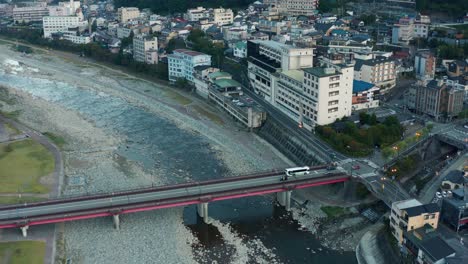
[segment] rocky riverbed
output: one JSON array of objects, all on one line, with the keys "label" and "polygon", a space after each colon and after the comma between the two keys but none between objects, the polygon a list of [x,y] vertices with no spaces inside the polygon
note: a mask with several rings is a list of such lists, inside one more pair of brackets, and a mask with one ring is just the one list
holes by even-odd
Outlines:
[{"label": "rocky riverbed", "polygon": [[[67,143],[63,148],[65,171],[63,195],[70,195],[108,191],[152,185],[201,180],[289,166],[290,162],[267,143],[226,117],[217,109],[196,97],[175,91],[174,88],[149,82],[103,66],[98,66],[76,58],[59,58],[43,52],[25,56],[13,51],[5,45],[0,45],[0,85],[7,87],[9,93],[16,97],[15,104],[3,104],[1,111],[8,112],[20,111],[18,118],[21,122],[43,132],[50,132],[62,136]],[[103,218],[66,223],[59,229],[58,256],[71,259],[77,263],[211,263],[214,258],[219,262],[242,263],[269,263],[286,262],[279,246],[259,237],[246,235],[239,226],[233,226],[225,221],[214,220],[212,225],[217,231],[222,242],[215,253],[212,248],[201,245],[198,237],[184,224],[184,208],[176,208],[122,216],[120,230],[113,229],[111,219]],[[317,228],[325,228],[320,221],[324,216],[318,203],[304,211],[293,210],[293,215],[301,225],[296,228],[318,235]],[[323,240],[327,247],[342,251],[354,250],[351,243],[347,245]],[[254,204],[265,203],[266,208],[271,206],[271,197],[257,199]],[[361,225],[360,219],[349,219],[347,225],[352,226]],[[304,245],[304,249],[315,254],[313,246]],[[283,223],[293,220],[284,215],[279,220]]]}]

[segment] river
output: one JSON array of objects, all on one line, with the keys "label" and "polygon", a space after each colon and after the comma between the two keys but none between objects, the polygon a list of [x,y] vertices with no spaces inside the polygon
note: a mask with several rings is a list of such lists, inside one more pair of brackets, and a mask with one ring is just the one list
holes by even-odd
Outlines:
[{"label": "river", "polygon": [[[0,71],[0,84],[28,93],[34,97],[77,113],[98,128],[123,138],[115,152],[129,162],[138,164],[148,172],[156,171],[164,175],[162,183],[176,183],[191,180],[205,180],[228,175],[230,170],[223,160],[219,158],[219,150],[211,147],[211,142],[204,134],[181,128],[175,122],[144,107],[133,104],[122,98],[96,90],[84,89],[73,84],[18,74],[12,74]],[[198,244],[192,246],[194,252],[203,249],[204,253],[197,261],[204,262],[215,259],[218,263],[235,262],[236,250],[242,248],[247,249],[248,263],[255,263],[260,260],[253,255],[263,255],[261,259],[270,263],[356,263],[354,252],[341,252],[325,249],[319,244],[321,239],[306,231],[302,231],[297,221],[293,220],[291,214],[276,206],[272,196],[265,196],[218,202],[209,204],[209,216],[219,221],[217,225],[209,225],[202,223],[196,215],[195,206],[186,207],[183,212],[183,222],[199,240]],[[238,246],[226,243],[217,226],[227,226],[235,232],[236,243],[246,243]],[[258,250],[249,250],[257,243],[268,249],[269,253]],[[94,191],[109,191],[104,184],[96,184]],[[84,262],[90,261],[86,252],[80,252],[84,256]],[[154,256],[153,261],[158,262],[158,257]],[[133,187],[143,184],[139,182]],[[68,229],[74,229],[72,224]]]}]

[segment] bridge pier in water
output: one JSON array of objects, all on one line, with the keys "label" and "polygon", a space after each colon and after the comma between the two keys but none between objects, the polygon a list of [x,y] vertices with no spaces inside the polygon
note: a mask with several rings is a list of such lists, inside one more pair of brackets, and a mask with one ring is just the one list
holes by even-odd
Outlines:
[{"label": "bridge pier in water", "polygon": [[118,230],[120,229],[120,221],[119,214],[115,214],[114,216],[113,214],[113,220],[114,228]]},{"label": "bridge pier in water", "polygon": [[204,202],[206,203],[203,203],[197,204],[197,210],[198,214],[202,219],[203,217],[203,221],[208,224],[209,222],[208,207],[208,203]]},{"label": "bridge pier in water", "polygon": [[26,239],[27,235],[27,231],[29,227],[30,226],[22,226],[24,227],[20,227],[23,237],[25,237]]},{"label": "bridge pier in water", "polygon": [[290,211],[291,209],[291,197],[292,191],[286,191],[284,192],[278,192],[277,195],[277,199],[280,205],[284,206],[287,211]]}]

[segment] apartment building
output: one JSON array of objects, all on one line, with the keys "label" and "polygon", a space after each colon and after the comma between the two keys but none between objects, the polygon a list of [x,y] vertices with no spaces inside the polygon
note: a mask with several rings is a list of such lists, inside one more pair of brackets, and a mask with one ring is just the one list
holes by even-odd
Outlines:
[{"label": "apartment building", "polygon": [[173,54],[168,55],[169,81],[174,82],[179,78],[184,78],[192,83],[194,78],[193,76],[194,68],[198,66],[211,66],[211,56],[206,54],[190,50],[184,49],[178,49],[174,50]]},{"label": "apartment building", "polygon": [[380,102],[379,99],[380,92],[380,88],[373,84],[357,80],[353,80],[353,85],[352,110],[353,111],[368,109],[378,107]]},{"label": "apartment building", "polygon": [[421,50],[416,53],[415,58],[415,64],[414,68],[415,70],[415,74],[418,79],[425,80],[430,80],[434,79],[435,75],[436,65],[436,59],[434,55],[428,50]]},{"label": "apartment building", "polygon": [[138,8],[134,7],[121,7],[117,9],[118,20],[119,22],[124,23],[137,18],[140,16],[140,12]]},{"label": "apartment building", "polygon": [[353,70],[353,65],[336,65],[326,62],[322,62],[320,67],[313,67],[313,48],[298,48],[288,45],[272,41],[250,41],[247,43],[249,80],[255,92],[260,95],[268,102],[283,112],[298,123],[302,127],[312,130],[315,125],[322,125],[332,123],[337,119],[351,115]]},{"label": "apartment building", "polygon": [[275,106],[294,120],[301,126],[307,129],[312,130],[314,126],[330,124],[342,117],[351,115],[352,103],[352,66],[348,67],[330,67],[330,65],[325,65],[320,67],[306,68],[299,70],[290,70],[281,72],[276,82],[274,107]]},{"label": "apartment building", "polygon": [[218,9],[213,9],[212,16],[213,23],[217,24],[218,26],[222,26],[231,24],[233,23],[234,15],[232,10],[231,9],[217,8]]},{"label": "apartment building", "polygon": [[439,233],[430,225],[427,224],[422,227],[409,231],[403,231],[403,243],[404,247],[401,247],[401,252],[409,257],[412,255],[414,260],[412,263],[423,264],[432,264],[455,263],[461,263],[454,259],[456,252],[450,245],[441,238]]},{"label": "apartment building", "polygon": [[276,78],[274,74],[281,71],[285,71],[311,67],[313,66],[313,48],[299,48],[273,41],[252,40],[247,42],[247,52],[249,56],[248,62],[249,78],[251,84],[255,91],[264,97],[268,102],[273,103],[274,101],[274,90]]},{"label": "apartment building", "polygon": [[395,238],[396,238],[400,245],[403,243],[403,233],[420,228],[426,225],[428,225],[437,230],[438,225],[439,215],[439,206],[435,203],[427,204],[423,204],[415,199],[410,199],[408,200],[400,201],[392,203],[392,207],[390,219],[390,225],[391,231]]},{"label": "apartment building", "polygon": [[86,28],[88,24],[87,20],[82,22],[78,16],[44,16],[43,19],[43,24],[44,38],[50,38],[53,33],[66,32],[70,28]]},{"label": "apartment building", "polygon": [[463,109],[463,103],[465,95],[465,90],[464,86],[453,82],[447,79],[431,80],[427,84],[421,83],[418,85],[411,87],[408,99],[408,108],[418,113],[428,115],[438,120],[450,118],[457,116]]},{"label": "apartment building", "polygon": [[304,15],[308,16],[316,14],[319,3],[319,0],[264,0],[263,2],[270,7],[270,10],[273,9],[277,12],[284,15],[288,15],[295,16]]},{"label": "apartment building", "polygon": [[77,11],[78,10],[79,10],[81,6],[80,1],[74,1],[72,0],[68,2],[59,2],[58,5],[48,7],[49,11],[49,16],[68,16],[75,15]]},{"label": "apartment building", "polygon": [[411,40],[415,37],[415,33],[414,18],[405,17],[400,19],[398,23],[394,24],[392,30],[392,43],[395,44],[403,44],[408,45]]},{"label": "apartment building", "polygon": [[414,30],[415,28],[414,35],[415,37],[422,38],[427,38],[429,34],[430,27],[431,21],[429,16],[425,15],[418,14],[418,15],[415,20],[414,25]]},{"label": "apartment building", "polygon": [[185,15],[185,19],[186,19],[189,21],[198,21],[201,19],[206,19],[210,17],[210,13],[209,10],[208,10],[203,7],[199,7],[192,9],[188,9]]},{"label": "apartment building", "polygon": [[245,41],[240,41],[236,43],[233,49],[233,53],[234,57],[242,59],[243,58],[247,58],[247,42]]},{"label": "apartment building", "polygon": [[62,39],[70,41],[76,44],[87,44],[91,42],[92,41],[90,36],[88,35],[79,35],[77,31],[66,31],[64,32],[60,32],[61,37]]},{"label": "apartment building", "polygon": [[34,3],[24,6],[19,6],[15,5],[12,12],[13,12],[13,19],[15,23],[24,22],[35,22],[42,21],[43,17],[47,16],[49,15],[49,11],[47,7],[47,3],[45,2],[34,2]]},{"label": "apartment building", "polygon": [[354,79],[363,81],[374,84],[383,90],[393,88],[396,84],[396,71],[395,62],[393,59],[380,56],[375,57],[377,58],[364,60],[360,59],[356,59],[354,70]]},{"label": "apartment building", "polygon": [[468,229],[468,176],[464,176],[464,182],[462,187],[454,190],[452,190],[452,197],[447,197],[442,200],[441,216],[441,220],[451,228],[457,232],[463,229]]},{"label": "apartment building", "polygon": [[143,34],[139,34],[133,38],[133,57],[135,61],[142,62],[150,64],[158,64],[158,39],[155,37],[150,37]]}]

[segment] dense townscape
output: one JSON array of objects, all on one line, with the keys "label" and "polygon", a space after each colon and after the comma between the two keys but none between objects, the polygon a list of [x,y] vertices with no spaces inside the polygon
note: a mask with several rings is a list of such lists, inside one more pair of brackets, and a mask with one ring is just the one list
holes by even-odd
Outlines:
[{"label": "dense townscape", "polygon": [[[0,0],[0,263],[408,263],[468,263],[468,1],[427,0],[265,0],[261,1],[183,0],[112,0],[28,1]],[[104,216],[112,218],[115,230],[102,230],[107,224]]]}]

